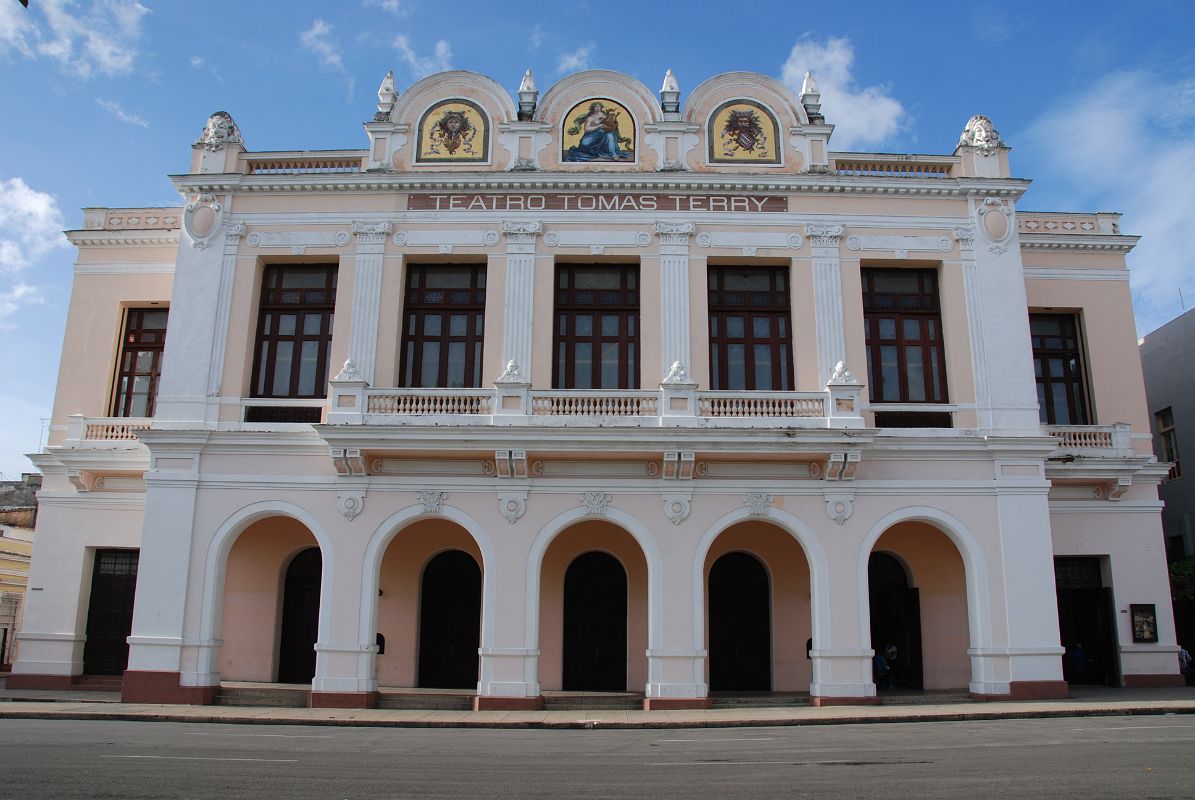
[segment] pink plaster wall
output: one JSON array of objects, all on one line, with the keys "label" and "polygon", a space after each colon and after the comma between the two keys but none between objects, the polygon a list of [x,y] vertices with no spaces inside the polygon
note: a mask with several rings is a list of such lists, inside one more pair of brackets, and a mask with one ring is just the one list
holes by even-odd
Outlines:
[{"label": "pink plaster wall", "polygon": [[420,595],[423,570],[432,558],[443,551],[455,549],[468,552],[483,569],[481,553],[475,541],[463,528],[446,520],[423,520],[413,524],[398,533],[387,548],[381,562],[379,586],[382,593],[377,599],[378,615],[378,631],[386,638],[386,652],[376,659],[379,686],[412,687],[417,685]]},{"label": "pink plaster wall", "polygon": [[[808,562],[799,543],[787,532],[773,525],[759,521],[746,521],[729,528],[714,541],[707,555],[704,566],[706,618],[706,641],[708,646],[708,581],[710,570],[719,557],[734,550],[746,552],[762,560],[769,575],[772,604],[772,679],[774,691],[808,691],[812,674],[812,662],[806,658],[806,642],[811,636],[811,594]],[[708,682],[708,660],[705,677]]]},{"label": "pink plaster wall", "polygon": [[608,553],[617,559],[627,572],[628,589],[627,654],[627,691],[643,691],[647,681],[648,607],[648,581],[646,561],[638,544],[630,534],[610,523],[590,520],[578,523],[558,535],[545,552],[541,566],[539,640],[539,678],[542,690],[559,690],[562,685],[563,593],[565,572],[573,560],[584,553],[597,550]]},{"label": "pink plaster wall", "polygon": [[228,680],[273,682],[277,677],[277,661],[285,572],[292,558],[305,548],[318,545],[314,537],[299,521],[286,517],[271,517],[252,524],[240,534],[229,553],[224,590],[221,637],[224,641],[220,658],[221,678]]},{"label": "pink plaster wall", "polygon": [[956,547],[944,533],[926,523],[903,522],[886,531],[877,542],[873,550],[888,552],[903,561],[911,573],[912,585],[919,589],[921,617],[924,689],[966,689],[971,678],[970,659],[966,652],[969,644],[965,572],[963,561]]}]

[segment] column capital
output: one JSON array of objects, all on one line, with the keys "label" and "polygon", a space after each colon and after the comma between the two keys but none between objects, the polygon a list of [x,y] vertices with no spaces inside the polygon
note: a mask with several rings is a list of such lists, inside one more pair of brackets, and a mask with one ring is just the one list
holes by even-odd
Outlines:
[{"label": "column capital", "polygon": [[387,235],[392,231],[392,224],[387,221],[377,223],[370,223],[352,222],[351,231],[356,237],[358,246],[365,245],[384,245]]},{"label": "column capital", "polygon": [[695,226],[692,222],[677,223],[656,221],[655,226],[656,233],[660,236],[662,245],[674,245],[687,247],[690,235],[694,232]]},{"label": "column capital", "polygon": [[502,220],[502,233],[507,237],[508,246],[535,244],[536,237],[542,233],[543,225],[542,221],[512,221]]},{"label": "column capital", "polygon": [[845,226],[838,224],[806,224],[805,231],[810,240],[811,246],[815,248],[837,248],[845,230]]}]

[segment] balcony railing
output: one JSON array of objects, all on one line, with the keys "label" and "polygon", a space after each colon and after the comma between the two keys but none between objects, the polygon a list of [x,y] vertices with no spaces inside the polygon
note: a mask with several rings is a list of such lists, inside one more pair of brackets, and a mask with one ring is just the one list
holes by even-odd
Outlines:
[{"label": "balcony railing", "polygon": [[859,397],[862,387],[854,383],[830,383],[823,392],[729,391],[698,391],[693,384],[662,384],[658,390],[535,390],[525,383],[496,383],[492,389],[415,389],[371,388],[362,380],[332,380],[326,424],[379,425],[425,425],[429,424],[563,426],[588,423],[627,427],[808,427],[855,428],[863,426]]},{"label": "balcony railing", "polygon": [[68,417],[67,432],[63,446],[78,448],[113,447],[124,447],[137,446],[138,442],[137,432],[148,429],[151,424],[151,418],[141,417],[87,417],[83,415],[72,415]]},{"label": "balcony railing", "polygon": [[1124,422],[1111,425],[1099,426],[1092,425],[1082,426],[1073,426],[1051,425],[1045,426],[1049,435],[1055,439],[1058,451],[1072,455],[1099,456],[1110,456],[1133,451],[1130,426]]},{"label": "balcony railing", "polygon": [[950,177],[953,165],[957,163],[959,159],[949,156],[880,154],[831,153],[832,170],[835,174],[849,176],[895,178],[925,178],[938,179]]}]

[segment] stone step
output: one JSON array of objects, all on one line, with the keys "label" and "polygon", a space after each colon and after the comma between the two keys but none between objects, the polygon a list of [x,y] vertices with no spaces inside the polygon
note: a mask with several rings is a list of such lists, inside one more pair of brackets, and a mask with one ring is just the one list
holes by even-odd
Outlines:
[{"label": "stone step", "polygon": [[945,692],[929,691],[893,692],[882,691],[877,694],[880,705],[915,705],[969,703],[974,702],[967,692]]},{"label": "stone step", "polygon": [[222,687],[215,699],[215,705],[235,706],[282,707],[302,708],[307,706],[308,692],[306,688],[239,688]]},{"label": "stone step", "polygon": [[471,711],[473,706],[473,693],[442,693],[387,691],[383,689],[379,692],[376,708],[381,709],[414,710],[462,710]]},{"label": "stone step", "polygon": [[794,707],[810,706],[810,698],[808,694],[800,693],[769,693],[754,695],[711,695],[709,699],[709,707],[713,709],[759,708]]},{"label": "stone step", "polygon": [[617,710],[643,710],[643,696],[636,693],[621,693],[617,692],[601,693],[566,692],[544,692],[544,710],[549,711]]}]

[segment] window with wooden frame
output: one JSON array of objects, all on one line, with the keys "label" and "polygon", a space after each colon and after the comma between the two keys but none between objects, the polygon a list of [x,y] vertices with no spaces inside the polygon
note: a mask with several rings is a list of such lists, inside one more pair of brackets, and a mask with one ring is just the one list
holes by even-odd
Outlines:
[{"label": "window with wooden frame", "polygon": [[338,268],[333,265],[267,265],[263,275],[251,390],[251,396],[258,398],[325,398],[327,391],[327,369],[332,333]]},{"label": "window with wooden frame", "polygon": [[1075,314],[1029,313],[1029,320],[1039,407],[1040,421],[1045,424],[1066,425],[1086,425],[1092,423],[1088,411],[1087,392],[1078,319]]},{"label": "window with wooden frame", "polygon": [[162,362],[167,325],[168,311],[164,308],[127,308],[125,314],[110,415],[117,417],[153,417]]},{"label": "window with wooden frame", "polygon": [[707,272],[711,383],[711,388],[718,390],[772,390],[791,391],[793,387],[790,298],[787,268],[781,267],[710,266]]},{"label": "window with wooden frame", "polygon": [[556,319],[554,346],[556,356],[553,371],[553,387],[560,389],[633,389],[639,386],[639,300],[638,266],[557,265],[555,307]]},{"label": "window with wooden frame", "polygon": [[401,385],[405,387],[450,388],[475,388],[480,386],[483,344],[486,277],[486,267],[482,265],[410,265],[407,270],[400,363]]},{"label": "window with wooden frame", "polygon": [[1172,407],[1168,407],[1155,414],[1155,423],[1158,436],[1160,452],[1157,454],[1161,461],[1172,463],[1167,479],[1171,480],[1181,477],[1181,473],[1176,431]]},{"label": "window with wooden frame", "polygon": [[872,403],[946,403],[948,398],[937,274],[934,269],[892,268],[863,268],[862,273],[864,318],[870,398]]}]

